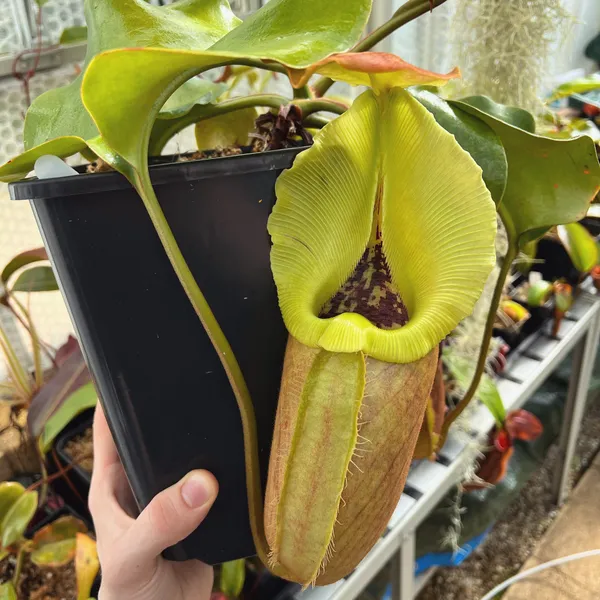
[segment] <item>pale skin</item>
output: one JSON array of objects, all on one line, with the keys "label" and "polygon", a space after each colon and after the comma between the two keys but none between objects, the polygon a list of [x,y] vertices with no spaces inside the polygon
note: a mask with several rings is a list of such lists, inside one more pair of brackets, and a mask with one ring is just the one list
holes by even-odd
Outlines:
[{"label": "pale skin", "polygon": [[98,600],[123,600],[208,600],[211,594],[213,579],[213,568],[199,561],[173,562],[165,560],[160,554],[163,550],[187,537],[206,517],[218,493],[218,484],[213,475],[203,470],[192,471],[180,481],[156,496],[137,518],[131,517],[133,502],[129,486],[102,409],[98,404],[94,422],[94,466],[89,497],[89,504],[96,530],[98,550],[102,571],[102,583]]}]

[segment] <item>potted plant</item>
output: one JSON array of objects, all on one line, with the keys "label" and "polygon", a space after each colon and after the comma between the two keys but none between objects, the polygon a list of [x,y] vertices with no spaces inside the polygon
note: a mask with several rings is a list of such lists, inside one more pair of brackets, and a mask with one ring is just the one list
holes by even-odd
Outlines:
[{"label": "potted plant", "polygon": [[89,535],[84,523],[72,516],[64,516],[38,529],[30,539],[23,536],[37,508],[39,494],[14,482],[1,482],[0,487],[0,582],[0,597],[10,600],[42,593],[49,597],[61,597],[67,600],[88,600],[99,568],[95,542]]},{"label": "potted plant", "polygon": [[[71,335],[65,344],[55,350],[41,339],[29,311],[23,302],[18,300],[16,294],[57,290],[58,287],[51,268],[47,264],[47,255],[44,248],[37,248],[17,254],[5,267],[0,276],[4,286],[4,293],[0,301],[18,320],[29,335],[32,350],[33,368],[31,372],[20,360],[8,335],[0,325],[0,346],[8,372],[8,381],[2,384],[3,401],[10,406],[11,420],[21,437],[30,457],[28,464],[22,464],[10,477],[18,476],[24,471],[39,472],[44,480],[48,474],[56,490],[69,505],[79,513],[87,515],[87,487],[77,490],[71,480],[73,473],[68,473],[73,467],[57,463],[57,453],[54,448],[56,439],[80,413],[91,410],[98,399],[77,341]],[[77,475],[77,464],[73,469]]]},{"label": "potted plant", "polygon": [[[130,0],[104,3],[88,15],[90,49],[108,50],[88,59],[82,80],[41,97],[32,107],[26,128],[29,150],[0,169],[0,176],[11,179],[23,177],[40,155],[92,152],[126,177],[144,202],[115,174],[94,174],[53,181],[14,184],[12,194],[32,200],[100,392],[121,456],[140,505],[195,465],[212,469],[222,485],[218,501],[198,532],[170,553],[175,559],[194,556],[213,563],[254,551],[277,575],[304,584],[327,584],[349,573],[378,539],[399,499],[437,368],[437,345],[473,308],[495,259],[496,208],[510,237],[473,381],[444,427],[470,402],[481,376],[504,280],[521,245],[559,223],[570,222],[583,215],[600,180],[600,170],[591,140],[556,141],[534,135],[531,114],[477,97],[447,103],[430,90],[405,88],[417,85],[440,85],[457,74],[440,75],[417,69],[392,55],[368,52],[383,37],[441,2],[410,0],[380,29],[358,42],[370,9],[369,0],[337,2],[274,0],[239,25],[223,2],[204,0],[161,9]],[[181,118],[180,124],[198,123],[253,106],[269,106],[277,111],[260,122],[284,142],[302,126],[324,126],[308,150],[293,149],[148,168],[148,148],[164,139],[165,121]],[[285,73],[295,89],[295,99],[238,97],[219,104],[182,100],[181,84],[212,67],[238,64]],[[348,108],[323,97],[334,79],[371,87]],[[273,437],[264,519],[261,491]],[[123,38],[113,39],[109,24],[118,18]],[[326,124],[314,112],[345,113]],[[193,11],[206,3],[219,11]],[[143,40],[138,39],[140,18],[145,24]],[[274,431],[273,420],[279,386],[280,394]],[[290,335],[284,361],[286,335],[281,316]],[[174,393],[183,400],[168,403]]]}]

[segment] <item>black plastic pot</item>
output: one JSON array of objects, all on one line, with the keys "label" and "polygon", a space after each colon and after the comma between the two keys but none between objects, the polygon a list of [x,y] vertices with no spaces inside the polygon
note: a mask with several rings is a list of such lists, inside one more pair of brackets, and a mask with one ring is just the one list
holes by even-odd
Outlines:
[{"label": "black plastic pot", "polygon": [[93,408],[79,415],[71,422],[66,427],[57,437],[53,445],[53,452],[48,453],[46,462],[50,476],[62,469],[68,468],[64,475],[52,480],[51,487],[72,507],[80,514],[91,520],[88,504],[89,489],[91,480],[91,474],[76,464],[71,467],[73,460],[65,451],[65,447],[70,440],[83,432],[93,424]]},{"label": "black plastic pot", "polygon": [[[242,430],[238,408],[221,363],[177,279],[141,201],[128,182],[115,172],[39,181],[31,180],[10,184],[11,198],[30,200],[96,384],[124,466],[140,508],[146,505],[158,492],[182,478],[190,469],[205,468],[214,473],[220,484],[220,494],[208,517],[195,533],[165,554],[176,561],[195,557],[211,564],[254,554],[248,518]],[[152,166],[151,174],[158,198],[184,255],[232,347],[246,379],[255,406],[262,477],[264,486],[287,333],[280,315],[269,263],[270,241],[265,225],[274,201],[274,181],[302,149],[289,150]]]}]

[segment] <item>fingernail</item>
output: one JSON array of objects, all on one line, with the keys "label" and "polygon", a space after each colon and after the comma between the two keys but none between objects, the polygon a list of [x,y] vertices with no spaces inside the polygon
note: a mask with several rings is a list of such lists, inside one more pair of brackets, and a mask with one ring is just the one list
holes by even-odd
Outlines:
[{"label": "fingernail", "polygon": [[204,475],[198,473],[194,473],[189,476],[181,488],[181,494],[185,503],[192,509],[198,509],[212,499],[212,487],[210,483]]}]

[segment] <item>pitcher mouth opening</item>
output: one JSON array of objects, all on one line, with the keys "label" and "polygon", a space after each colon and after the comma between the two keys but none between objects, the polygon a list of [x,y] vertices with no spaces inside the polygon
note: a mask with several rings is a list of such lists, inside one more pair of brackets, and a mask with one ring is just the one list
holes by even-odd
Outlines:
[{"label": "pitcher mouth opening", "polygon": [[385,330],[394,330],[403,327],[409,320],[408,310],[402,299],[398,290],[392,280],[383,249],[382,242],[378,241],[374,245],[367,247],[352,274],[338,290],[325,304],[321,310],[319,317],[325,319],[332,318],[343,313],[353,313],[361,315],[378,328]]}]

